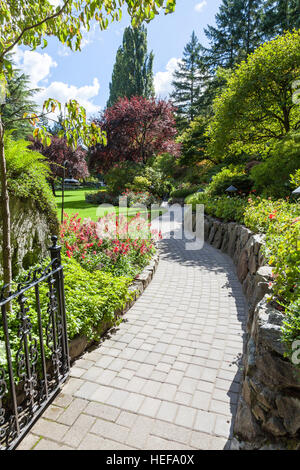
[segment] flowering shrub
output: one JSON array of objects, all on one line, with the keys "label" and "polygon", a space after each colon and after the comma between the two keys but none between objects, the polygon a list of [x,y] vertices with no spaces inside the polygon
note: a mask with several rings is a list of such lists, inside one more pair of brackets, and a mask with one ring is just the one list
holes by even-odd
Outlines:
[{"label": "flowering shrub", "polygon": [[151,204],[159,203],[160,199],[156,198],[154,195],[147,191],[135,191],[128,189],[126,189],[122,194],[122,196],[127,198],[127,203],[129,207],[130,207],[141,204],[147,207],[148,208],[150,208]]},{"label": "flowering shrub", "polygon": [[65,219],[61,227],[60,234],[60,238],[63,245],[64,251],[69,258],[75,258],[86,269],[91,272],[97,269],[119,275],[135,275],[143,269],[148,263],[155,250],[154,242],[162,235],[150,229],[150,224],[138,214],[137,214],[129,220],[123,215],[110,214],[99,219],[98,222],[94,222],[89,219],[81,220],[76,213],[71,218],[65,213]]},{"label": "flowering shrub", "polygon": [[270,198],[266,199],[258,196],[252,196],[247,199],[247,205],[245,206],[244,221],[245,225],[253,231],[258,232],[266,233],[276,225],[289,223],[300,214],[298,204],[291,204],[288,198],[284,200],[280,199],[274,200]]}]

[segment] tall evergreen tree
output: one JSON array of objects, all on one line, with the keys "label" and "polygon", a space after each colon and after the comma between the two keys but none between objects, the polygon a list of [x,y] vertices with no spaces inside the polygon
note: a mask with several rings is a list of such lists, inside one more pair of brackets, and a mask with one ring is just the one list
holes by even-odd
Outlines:
[{"label": "tall evergreen tree", "polygon": [[174,105],[177,109],[177,125],[179,129],[183,129],[188,126],[191,121],[195,118],[199,111],[198,106],[198,102],[200,93],[205,81],[206,73],[201,54],[202,48],[194,31],[193,32],[190,40],[185,47],[183,53],[183,57],[173,75],[173,80],[172,84],[175,90],[170,95]]},{"label": "tall evergreen tree", "polygon": [[13,135],[15,139],[23,139],[27,137],[27,135],[32,134],[32,125],[30,125],[28,121],[23,119],[24,113],[35,113],[37,106],[33,100],[34,94],[39,90],[35,89],[30,89],[29,81],[29,77],[25,74],[16,69],[15,69],[12,76],[8,81],[8,89],[5,106],[3,110],[2,119],[7,130],[15,129]]},{"label": "tall evergreen tree", "polygon": [[224,0],[216,17],[216,27],[210,26],[204,31],[210,42],[210,47],[207,51],[207,57],[211,66],[215,68],[219,66],[226,68],[231,68],[237,63],[245,59],[250,52],[251,54],[261,42],[262,34],[262,10],[263,0]]},{"label": "tall evergreen tree", "polygon": [[300,0],[268,0],[265,2],[264,13],[264,18],[263,31],[267,39],[272,39],[278,34],[282,34],[285,30],[300,29]]},{"label": "tall evergreen tree", "polygon": [[123,43],[118,50],[112,76],[112,80],[110,84],[110,95],[107,103],[107,107],[111,106],[121,97],[131,98],[133,96],[140,96],[149,98],[154,96],[153,67],[153,62],[154,56],[152,52],[148,55],[147,50],[147,31],[144,25],[136,28],[128,27],[124,30]]}]

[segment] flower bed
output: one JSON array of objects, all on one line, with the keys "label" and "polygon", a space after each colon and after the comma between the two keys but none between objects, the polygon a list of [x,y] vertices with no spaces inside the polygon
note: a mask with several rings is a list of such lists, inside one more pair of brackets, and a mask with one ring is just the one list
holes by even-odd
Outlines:
[{"label": "flower bed", "polygon": [[147,207],[148,208],[150,208],[152,204],[157,204],[161,202],[161,200],[157,197],[156,197],[151,193],[147,191],[135,191],[128,189],[126,189],[122,194],[122,198],[127,198],[127,203],[129,207],[136,206],[140,204]]},{"label": "flower bed", "polygon": [[75,258],[87,271],[92,272],[98,269],[105,272],[109,272],[117,276],[124,275],[135,276],[148,264],[155,251],[154,242],[160,238],[162,235],[150,229],[150,224],[138,213],[129,220],[125,216],[110,214],[94,222],[88,219],[81,221],[77,214],[71,217],[65,214],[65,220],[61,226],[60,237],[64,253],[70,258]]}]

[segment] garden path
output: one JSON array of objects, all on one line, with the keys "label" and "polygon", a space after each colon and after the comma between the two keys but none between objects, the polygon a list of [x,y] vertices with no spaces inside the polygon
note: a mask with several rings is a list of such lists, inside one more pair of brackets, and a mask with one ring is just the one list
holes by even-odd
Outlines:
[{"label": "garden path", "polygon": [[[170,450],[230,448],[241,377],[239,362],[243,347],[243,338],[247,307],[233,264],[230,258],[206,243],[201,250],[185,251],[185,240],[171,238],[160,241],[160,261],[152,282],[130,310],[125,314],[125,320],[94,350],[86,353],[72,367],[71,376],[51,405],[20,444],[18,449],[101,449],[114,450],[131,449]],[[163,222],[168,217],[168,213],[162,216]],[[175,231],[181,227],[179,222]]]}]

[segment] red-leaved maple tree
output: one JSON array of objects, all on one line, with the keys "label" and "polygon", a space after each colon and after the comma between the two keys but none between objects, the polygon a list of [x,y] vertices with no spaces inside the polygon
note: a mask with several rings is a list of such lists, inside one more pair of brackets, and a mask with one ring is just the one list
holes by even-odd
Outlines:
[{"label": "red-leaved maple tree", "polygon": [[39,140],[35,140],[31,137],[29,138],[32,142],[31,149],[40,152],[46,159],[50,165],[52,176],[50,183],[55,194],[54,187],[55,178],[63,176],[63,171],[64,163],[67,162],[66,169],[67,167],[66,178],[70,177],[77,178],[85,178],[89,176],[88,166],[86,161],[87,151],[79,145],[76,149],[74,149],[67,145],[66,139],[55,136],[51,136],[51,144],[46,148]]},{"label": "red-leaved maple tree", "polygon": [[139,162],[145,164],[149,157],[155,154],[168,153],[178,156],[180,151],[180,144],[175,143],[176,129],[174,115],[174,108],[169,101],[152,99],[148,99],[141,97],[134,97],[130,98],[120,98],[113,106],[106,109],[99,120],[94,121],[100,128],[107,133],[107,146],[97,145],[90,150],[89,164],[89,168],[94,171],[101,172],[109,169],[117,163],[125,161]]}]

